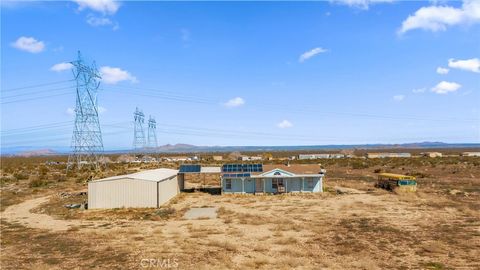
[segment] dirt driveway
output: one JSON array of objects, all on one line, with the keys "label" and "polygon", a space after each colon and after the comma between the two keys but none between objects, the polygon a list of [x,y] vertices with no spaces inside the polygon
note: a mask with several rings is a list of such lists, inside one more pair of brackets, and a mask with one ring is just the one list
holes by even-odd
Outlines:
[{"label": "dirt driveway", "polygon": [[46,202],[50,199],[50,196],[42,197],[28,200],[19,204],[13,205],[8,207],[2,214],[2,219],[4,219],[8,222],[13,223],[17,222],[23,225],[31,228],[44,229],[55,231],[64,231],[69,229],[75,226],[87,225],[91,225],[94,223],[90,221],[74,220],[63,220],[55,219],[51,216],[46,214],[36,213],[31,212],[31,210]]}]

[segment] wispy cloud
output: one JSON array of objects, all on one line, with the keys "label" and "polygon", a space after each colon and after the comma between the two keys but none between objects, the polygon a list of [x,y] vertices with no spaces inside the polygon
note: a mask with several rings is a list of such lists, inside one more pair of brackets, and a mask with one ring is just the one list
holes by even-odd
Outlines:
[{"label": "wispy cloud", "polygon": [[70,63],[64,62],[53,65],[50,69],[52,71],[59,72],[71,69],[74,66]]},{"label": "wispy cloud", "polygon": [[15,42],[11,43],[11,46],[17,49],[28,52],[33,53],[37,53],[41,52],[45,49],[45,45],[43,41],[40,41],[32,37],[27,37],[23,36],[18,38]]},{"label": "wispy cloud", "polygon": [[224,106],[230,108],[237,107],[241,106],[245,104],[245,100],[243,98],[239,97],[236,97],[229,100],[223,104]]},{"label": "wispy cloud", "polygon": [[439,74],[443,74],[441,75],[447,74],[449,73],[449,69],[448,68],[438,67],[437,66],[436,72]]},{"label": "wispy cloud", "polygon": [[425,88],[416,88],[418,89],[414,89],[411,91],[415,94],[423,93],[426,92],[427,89]]},{"label": "wispy cloud", "polygon": [[394,2],[392,1],[394,0],[331,0],[331,2],[337,4],[346,5],[352,7],[366,10],[370,8],[368,7],[373,4]]},{"label": "wispy cloud", "polygon": [[112,0],[72,0],[79,5],[78,6],[79,10],[90,9],[94,11],[102,13],[106,16],[107,14],[112,15],[116,13],[120,7],[120,6],[119,2]]},{"label": "wispy cloud", "polygon": [[277,125],[278,128],[283,128],[281,129],[289,128],[293,127],[293,125],[290,121],[286,120],[284,120],[279,123]]},{"label": "wispy cloud", "polygon": [[394,100],[399,102],[404,100],[405,99],[405,95],[397,95],[393,96],[393,98]]},{"label": "wispy cloud", "polygon": [[115,84],[122,81],[129,81],[133,83],[134,83],[138,82],[137,78],[132,75],[127,71],[116,67],[103,66],[100,68],[100,72],[102,77],[102,82],[106,83],[107,84]]},{"label": "wispy cloud", "polygon": [[329,50],[319,47],[316,48],[312,49],[301,54],[299,58],[299,62],[301,62],[301,63],[321,53],[324,53],[328,51]]},{"label": "wispy cloud", "polygon": [[112,26],[112,27],[113,30],[117,30],[119,27],[118,23],[113,21],[109,18],[105,17],[98,17],[92,14],[88,14],[86,22],[90,25],[95,27],[108,26]]},{"label": "wispy cloud", "polygon": [[476,58],[471,58],[473,59],[461,60],[449,59],[448,64],[449,67],[452,68],[464,70],[473,72],[478,73],[480,73],[480,59]]},{"label": "wispy cloud", "polygon": [[480,1],[476,0],[464,0],[462,5],[459,9],[451,6],[440,5],[440,6],[435,5],[420,8],[413,14],[403,21],[401,27],[398,31],[399,35],[411,30],[418,29],[428,30],[434,32],[439,31],[445,31],[448,27],[458,25],[466,25],[478,23],[480,22]]},{"label": "wispy cloud", "polygon": [[460,84],[453,82],[441,81],[443,82],[438,83],[436,86],[431,89],[431,91],[437,94],[447,94],[450,92],[454,92],[458,90],[461,86]]}]

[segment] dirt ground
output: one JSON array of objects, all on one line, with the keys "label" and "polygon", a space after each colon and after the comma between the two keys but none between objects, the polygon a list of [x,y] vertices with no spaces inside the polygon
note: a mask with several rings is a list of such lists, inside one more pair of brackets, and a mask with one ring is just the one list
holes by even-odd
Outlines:
[{"label": "dirt ground", "polygon": [[[318,194],[276,195],[213,195],[201,192],[183,193],[161,209],[66,210],[60,206],[83,198],[64,198],[57,196],[57,192],[69,187],[73,190],[84,189],[83,185],[62,184],[58,187],[37,189],[31,193],[23,190],[24,186],[4,185],[1,192],[8,200],[1,213],[1,269],[63,269],[67,268],[130,269],[328,269],[480,269],[480,172],[480,168],[475,165],[461,163],[435,167],[425,166],[414,169],[426,175],[419,179],[418,193],[397,194],[373,188],[374,170],[383,166],[355,169],[334,165],[327,167],[326,192]],[[189,208],[217,207],[217,218],[189,220],[182,218]],[[403,172],[401,166],[389,170]],[[11,198],[13,190],[19,195]]]}]

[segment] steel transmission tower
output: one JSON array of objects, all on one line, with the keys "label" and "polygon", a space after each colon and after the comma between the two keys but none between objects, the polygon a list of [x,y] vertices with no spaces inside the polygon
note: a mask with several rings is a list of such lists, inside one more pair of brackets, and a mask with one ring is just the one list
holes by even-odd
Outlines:
[{"label": "steel transmission tower", "polygon": [[78,169],[85,165],[96,169],[100,168],[100,165],[104,165],[103,152],[103,143],[101,130],[99,121],[98,112],[97,94],[101,78],[94,62],[90,65],[87,65],[78,51],[78,59],[70,63],[74,66],[72,70],[76,82],[76,95],[75,120],[71,146],[72,150],[68,162],[67,169],[74,167],[76,165]]},{"label": "steel transmission tower", "polygon": [[148,147],[151,148],[156,149],[158,145],[157,146],[156,128],[156,123],[155,119],[151,116],[150,115],[148,122]]},{"label": "steel transmission tower", "polygon": [[133,146],[134,150],[137,150],[145,148],[146,144],[145,135],[143,126],[144,122],[144,115],[142,111],[137,108],[139,107],[137,107],[134,113],[134,139]]}]

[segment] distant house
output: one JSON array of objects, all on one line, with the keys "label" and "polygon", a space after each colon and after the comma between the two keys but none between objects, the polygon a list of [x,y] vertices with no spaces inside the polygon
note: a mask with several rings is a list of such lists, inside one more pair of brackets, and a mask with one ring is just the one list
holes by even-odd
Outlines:
[{"label": "distant house", "polygon": [[345,154],[335,153],[337,154],[330,154],[330,158],[332,159],[345,158]]},{"label": "distant house", "polygon": [[321,159],[326,159],[330,158],[330,154],[299,154],[298,159],[300,160],[304,160]]},{"label": "distant house", "polygon": [[229,193],[252,194],[261,193],[318,192],[323,192],[323,178],[325,174],[325,170],[321,170],[319,165],[304,165],[300,164],[292,165],[273,165],[251,164],[227,164],[222,167],[221,184],[222,182],[222,193]]},{"label": "distant house", "polygon": [[261,156],[242,156],[237,159],[240,161],[259,161],[263,159]]},{"label": "distant house", "polygon": [[443,155],[442,153],[438,152],[424,152],[420,154],[423,155],[421,156],[433,158],[438,157],[442,157]]},{"label": "distant house", "polygon": [[480,152],[464,152],[463,151],[462,156],[471,157],[480,157]]},{"label": "distant house", "polygon": [[214,161],[222,161],[223,160],[223,156],[217,155],[216,155],[212,157]]},{"label": "distant house", "polygon": [[408,153],[367,153],[366,156],[368,158],[410,158],[412,154]]}]

